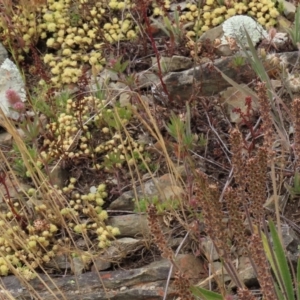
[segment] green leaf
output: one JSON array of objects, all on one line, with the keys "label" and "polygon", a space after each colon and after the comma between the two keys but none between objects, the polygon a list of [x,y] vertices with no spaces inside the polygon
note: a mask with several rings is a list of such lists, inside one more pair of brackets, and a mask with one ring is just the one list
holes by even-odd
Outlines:
[{"label": "green leaf", "polygon": [[223,296],[220,294],[204,289],[200,287],[198,287],[192,286],[190,289],[194,296],[201,297],[201,299],[210,300],[223,300]]},{"label": "green leaf", "polygon": [[300,257],[298,257],[297,268],[297,272],[296,276],[297,278],[296,277],[297,282],[296,283],[297,299],[300,299]]},{"label": "green leaf", "polygon": [[275,283],[275,288],[276,294],[278,298],[278,300],[285,300],[285,298],[283,294],[281,289],[279,288],[278,284]]},{"label": "green leaf", "polygon": [[299,43],[300,41],[300,7],[298,6],[296,11],[295,18],[295,23],[293,27],[291,29],[287,28],[288,32],[295,47],[297,47],[297,43]]},{"label": "green leaf", "polygon": [[269,222],[269,226],[273,242],[273,248],[276,261],[278,268],[279,275],[284,284],[283,288],[285,293],[283,293],[287,295],[287,299],[290,300],[294,300],[295,298],[293,286],[293,280],[290,272],[289,267],[283,246],[282,245],[280,239],[273,221],[271,219]]},{"label": "green leaf", "polygon": [[262,81],[266,83],[268,90],[268,94],[270,101],[272,98],[272,94],[271,92],[273,88],[269,77],[264,67],[264,66],[259,57],[251,39],[246,29],[245,28],[245,33],[246,35],[249,48],[252,55],[252,58],[247,51],[243,45],[243,49],[249,60],[253,69],[255,71]]}]

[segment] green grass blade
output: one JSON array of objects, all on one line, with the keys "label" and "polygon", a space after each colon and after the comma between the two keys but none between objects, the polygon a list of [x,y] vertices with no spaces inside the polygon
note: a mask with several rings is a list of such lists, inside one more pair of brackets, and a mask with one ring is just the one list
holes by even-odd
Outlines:
[{"label": "green grass blade", "polygon": [[296,286],[297,295],[297,299],[300,299],[300,257],[298,257],[297,268],[297,272],[296,277],[297,281]]},{"label": "green grass blade", "polygon": [[279,275],[275,266],[275,261],[274,263],[273,257],[271,253],[272,249],[270,249],[269,244],[267,240],[267,238],[266,236],[262,231],[261,235],[264,249],[265,253],[273,271],[278,282],[280,281],[278,279]]},{"label": "green grass blade", "polygon": [[278,284],[275,284],[275,289],[278,299],[279,300],[285,300],[285,298],[283,294],[281,289],[279,288]]},{"label": "green grass blade", "polygon": [[275,227],[274,223],[271,219],[269,222],[269,226],[273,242],[274,253],[277,265],[278,265],[279,276],[280,276],[284,284],[285,294],[287,295],[287,299],[290,300],[295,300],[295,298],[293,286],[293,281],[289,268],[284,249],[279,238],[279,236]]},{"label": "green grass blade", "polygon": [[266,71],[264,66],[259,57],[251,39],[246,29],[245,28],[245,33],[247,38],[248,46],[251,53],[251,55],[248,53],[244,46],[242,46],[244,51],[248,58],[250,62],[252,67],[263,82],[265,82],[268,89],[268,95],[271,102],[272,96],[271,90],[273,89],[273,88],[269,77]]},{"label": "green grass blade", "polygon": [[300,41],[300,7],[298,6],[296,10],[295,19],[295,23],[293,27],[291,28],[287,28],[287,30],[289,34],[294,46],[297,47],[297,43],[299,43]]},{"label": "green grass blade", "polygon": [[220,294],[204,289],[200,287],[198,287],[192,286],[190,289],[194,296],[199,297],[204,300],[223,300],[223,296]]}]

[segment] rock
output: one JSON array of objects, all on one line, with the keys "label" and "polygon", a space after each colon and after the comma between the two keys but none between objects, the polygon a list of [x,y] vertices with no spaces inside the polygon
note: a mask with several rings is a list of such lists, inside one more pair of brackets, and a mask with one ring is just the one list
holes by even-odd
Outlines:
[{"label": "rock", "polygon": [[50,171],[49,177],[50,175],[50,181],[53,185],[57,185],[59,188],[63,188],[64,187],[69,176],[68,172],[58,165],[57,165],[53,167],[49,167]]},{"label": "rock", "polygon": [[[59,299],[74,300],[101,300],[105,299],[118,300],[129,300],[127,299],[142,300],[148,299],[155,300],[161,300],[164,294],[165,287],[170,268],[170,262],[164,259],[137,269],[112,271],[95,273],[89,272],[75,276],[71,275],[62,276],[58,278],[52,278],[48,275],[39,274],[39,276],[22,286],[22,284],[16,276],[9,276],[2,278],[2,288],[11,294],[12,298],[18,300],[30,300],[36,298],[46,300]],[[187,254],[177,256],[176,261],[180,268],[184,272],[194,280],[200,280],[200,273],[203,269],[200,260],[193,258],[193,255]],[[167,294],[167,300],[175,299],[176,296],[172,280],[171,280]],[[174,278],[172,274],[171,278]]]},{"label": "rock", "polygon": [[284,14],[286,18],[290,21],[294,21],[295,16],[296,8],[294,4],[288,1],[282,1],[284,8]]},{"label": "rock", "polygon": [[[195,93],[193,86],[196,82],[201,82],[201,96],[210,96],[215,95],[230,86],[230,85],[213,66],[212,63],[204,63],[197,67],[181,72],[176,73],[172,72],[165,76],[163,79],[167,88],[171,98],[184,103]],[[232,65],[232,57],[217,59],[214,65],[237,83],[248,82],[256,77],[254,71],[249,70],[249,66],[246,63],[239,68],[239,73]],[[161,85],[158,85],[156,94],[159,94],[161,89]]]},{"label": "rock", "polygon": [[[229,87],[225,90],[220,93],[220,100],[222,104],[225,108],[225,110],[227,113],[231,122],[234,123],[239,123],[243,120],[242,119],[239,113],[234,112],[234,109],[239,109],[244,113],[246,113],[248,107],[247,107],[245,99],[249,96],[251,91],[251,94],[255,92],[250,89],[246,84],[241,84],[240,86],[242,90],[242,91],[234,87]],[[252,113],[258,110],[258,107],[256,99],[253,99],[252,104],[252,108],[251,113]],[[249,93],[246,93],[247,90],[249,90]]]},{"label": "rock", "polygon": [[144,242],[141,240],[130,238],[125,237],[112,242],[112,245],[106,249],[104,253],[98,257],[94,259],[94,264],[92,268],[92,270],[97,270],[99,271],[104,270],[110,268],[111,264],[111,262],[118,263],[128,255],[133,253],[144,247]]},{"label": "rock", "polygon": [[221,43],[222,36],[223,38],[224,33],[222,25],[220,25],[218,26],[213,28],[209,30],[202,34],[199,40],[200,42],[205,43],[206,40],[209,40],[211,44],[215,44],[216,52],[218,55],[223,56],[228,56],[233,55],[233,50],[230,49],[229,45],[225,44],[221,44],[217,45],[217,41],[218,39]]},{"label": "rock", "polygon": [[204,42],[207,40],[208,40],[212,43],[217,39],[221,39],[224,33],[222,25],[220,25],[218,26],[208,30],[204,33],[203,33],[199,39],[199,41],[203,43]]},{"label": "rock", "polygon": [[110,82],[113,81],[115,82],[119,80],[119,77],[117,73],[112,71],[108,69],[104,69],[103,71],[99,73],[96,77],[91,74],[89,74],[89,78],[90,84],[89,90],[93,92],[97,91],[105,86]]},{"label": "rock", "polygon": [[250,287],[257,283],[257,277],[254,270],[248,257],[243,257],[243,256],[239,258],[238,265],[238,273],[239,277],[244,284],[249,287]]},{"label": "rock", "polygon": [[83,272],[88,266],[91,260],[90,258],[88,259],[83,258],[79,256],[75,256],[77,257],[73,257],[71,261],[71,269],[73,273],[73,274],[78,275],[83,273]]},{"label": "rock", "polygon": [[[21,108],[20,105],[24,108],[24,104],[22,103],[26,101],[26,96],[25,85],[22,76],[14,62],[7,58],[6,58],[0,67],[0,106],[4,114],[9,118],[16,120],[20,119],[22,114],[17,109],[13,110],[13,107],[16,106]],[[12,96],[10,102],[6,96],[7,91],[10,91]]]},{"label": "rock", "polygon": [[129,106],[131,103],[132,93],[130,92],[121,92],[119,96],[119,98],[120,106],[123,107]]},{"label": "rock", "polygon": [[58,254],[47,263],[45,263],[45,266],[51,268],[53,268],[57,270],[61,270],[70,269],[71,267],[71,266],[68,255],[64,254],[60,253],[62,254]]},{"label": "rock", "polygon": [[[183,239],[182,237],[177,238],[171,237],[173,238],[168,239],[167,244],[170,248],[177,249],[180,244],[181,244]],[[182,248],[183,250],[186,246],[189,247],[190,240],[188,239],[186,239],[182,246]]]},{"label": "rock", "polygon": [[284,50],[286,50],[290,43],[289,37],[288,33],[284,32],[278,32],[276,33],[275,33],[274,37],[269,36],[264,40],[262,42],[258,47],[260,48],[261,45],[265,44],[266,49],[267,49],[271,46],[275,48],[278,52]]},{"label": "rock", "polygon": [[115,200],[109,205],[108,210],[125,211],[133,211],[135,206],[135,196],[134,191],[128,191],[126,192],[125,192],[119,197]]},{"label": "rock", "polygon": [[205,254],[208,259],[209,257],[209,261],[215,261],[219,259],[219,256],[216,250],[212,241],[209,237],[205,237],[201,239],[201,247],[202,247]]},{"label": "rock", "polygon": [[[7,189],[8,190],[10,198],[13,199],[19,199],[20,194],[24,193],[22,192],[27,192],[30,187],[29,185],[22,183],[17,180],[15,180],[15,177],[8,172],[6,173],[5,182],[6,188],[5,188],[2,183],[0,186],[0,195],[5,195],[6,198],[7,196]],[[1,202],[3,202],[3,198],[1,196],[0,201]],[[5,204],[4,207],[7,207],[7,205],[4,201]]]},{"label": "rock", "polygon": [[[120,104],[124,107],[124,106],[128,105],[128,94],[130,94],[130,89],[128,85],[122,82],[119,81],[115,82],[110,82],[108,85],[108,89],[113,103],[115,103],[118,98],[121,101],[119,102],[124,101],[124,102]],[[125,95],[121,96],[124,97],[120,99],[120,97],[123,93]]]},{"label": "rock", "polygon": [[300,238],[299,237],[291,227],[287,224],[283,224],[282,227],[282,236],[284,247],[288,252],[288,255],[291,261],[296,268],[297,264],[300,252],[299,249],[300,242]]},{"label": "rock", "polygon": [[275,80],[271,79],[271,83],[273,88],[275,89],[283,87],[282,86],[282,81],[280,80]]},{"label": "rock", "polygon": [[248,43],[247,36],[244,30],[246,30],[254,46],[262,39],[267,37],[269,35],[260,24],[252,18],[248,16],[244,15],[235,15],[228,19],[224,22],[222,24],[223,31],[224,33],[221,39],[221,44],[228,44],[228,38],[233,38],[238,46],[242,49],[244,47],[248,48]]},{"label": "rock", "polygon": [[152,86],[150,85],[157,84],[155,83],[159,82],[159,77],[151,71],[147,70],[148,71],[143,71],[136,74],[135,79],[136,84],[138,88],[147,88]]},{"label": "rock", "polygon": [[0,133],[0,144],[3,145],[8,146],[12,145],[12,141],[13,139],[11,134],[7,132],[2,132],[4,133]]},{"label": "rock", "polygon": [[171,11],[175,11],[179,9],[178,8],[179,6],[181,11],[185,10],[188,2],[184,1],[185,2],[173,3],[170,5],[170,9]]},{"label": "rock", "polygon": [[2,64],[7,57],[8,59],[8,54],[5,48],[2,44],[1,42],[0,45],[0,64]]},{"label": "rock", "polygon": [[[226,270],[223,263],[217,261],[212,263],[212,273],[218,275],[220,279],[220,282],[229,282],[231,279]],[[207,289],[210,287],[212,279],[212,276],[206,278],[202,281],[198,283],[197,282],[197,286]]]},{"label": "rock", "polygon": [[110,261],[104,256],[102,257],[98,257],[94,259],[94,263],[91,269],[92,272],[101,271],[103,271],[109,269],[112,265],[111,261]]},{"label": "rock", "polygon": [[[174,56],[172,57],[162,57],[160,58],[160,62],[161,70],[163,74],[170,72],[179,71],[185,70],[191,68],[194,64],[191,58],[180,56]],[[152,57],[152,68],[155,72],[159,71],[156,57]]]},{"label": "rock", "polygon": [[[180,197],[184,192],[180,186],[176,185],[176,181],[173,176],[169,174],[165,174],[159,178],[146,181],[143,186],[137,187],[136,192],[138,196],[135,201],[135,195],[134,191],[128,191],[122,194],[121,196],[111,203],[108,209],[111,210],[118,210],[133,211],[138,205],[137,201],[146,198],[150,200],[154,198],[158,198],[162,201],[173,198]],[[183,172],[183,169],[178,168],[178,172]]]},{"label": "rock", "polygon": [[120,232],[120,237],[128,237],[145,236],[149,236],[150,233],[148,225],[147,217],[146,215],[142,215],[130,214],[131,215],[126,215],[110,217],[108,220],[108,225],[119,228]]},{"label": "rock", "polygon": [[[216,68],[217,68],[234,81],[239,84],[243,83],[247,84],[256,78],[256,74],[249,65],[248,59],[245,59],[245,63],[237,69],[232,63],[232,57],[228,57],[224,58],[216,59],[214,63],[204,63],[197,67],[181,72],[172,72],[163,77],[163,79],[170,95],[171,99],[184,103],[190,99],[195,92],[194,84],[201,83],[201,92],[197,92],[202,96],[209,96],[216,95],[231,85],[223,78]],[[297,52],[286,52],[275,55],[286,61],[289,66],[296,65],[297,57]],[[154,88],[154,92],[158,95],[162,93],[161,85]]]},{"label": "rock", "polygon": [[[257,284],[257,277],[254,270],[248,257],[243,257],[243,256],[238,259],[238,276],[241,281],[248,287],[252,287]],[[235,289],[236,287],[236,285],[233,279],[229,285],[230,290],[231,289]]]},{"label": "rock", "polygon": [[184,255],[179,255],[175,258],[175,262],[181,272],[187,276],[187,278],[191,279],[192,281],[201,279],[201,272],[203,275],[204,271],[203,262],[192,254],[182,254]]}]

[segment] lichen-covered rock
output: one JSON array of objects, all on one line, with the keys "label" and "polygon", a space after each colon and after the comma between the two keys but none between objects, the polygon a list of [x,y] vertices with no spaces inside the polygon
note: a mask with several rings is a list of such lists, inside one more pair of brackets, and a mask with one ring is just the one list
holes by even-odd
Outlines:
[{"label": "lichen-covered rock", "polygon": [[228,42],[227,37],[235,39],[237,45],[247,47],[248,45],[247,36],[245,31],[247,31],[253,44],[256,45],[262,38],[267,38],[268,34],[260,24],[250,17],[242,15],[240,16],[234,16],[225,21],[222,25],[223,29],[224,35],[221,40],[222,44],[227,44]]},{"label": "lichen-covered rock", "polygon": [[[25,85],[21,75],[16,65],[10,59],[6,58],[0,67],[0,106],[4,114],[8,117],[16,120],[20,117],[20,113],[18,111],[18,107],[13,108],[13,106],[19,104],[23,105],[26,100]],[[10,91],[12,95],[12,99],[8,99],[7,94],[8,91]]]}]

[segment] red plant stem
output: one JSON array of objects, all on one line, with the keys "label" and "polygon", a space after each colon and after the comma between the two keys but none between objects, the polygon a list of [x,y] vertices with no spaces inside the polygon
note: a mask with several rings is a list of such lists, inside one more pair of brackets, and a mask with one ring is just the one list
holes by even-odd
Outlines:
[{"label": "red plant stem", "polygon": [[0,176],[0,184],[2,184],[3,185],[7,195],[7,202],[11,210],[11,211],[17,220],[19,222],[24,229],[27,225],[27,223],[22,216],[19,215],[15,209],[11,201],[11,199],[9,191],[5,181],[6,176],[7,175],[3,174],[1,175]]},{"label": "red plant stem", "polygon": [[161,67],[159,54],[157,49],[156,44],[154,40],[153,35],[151,31],[151,28],[148,16],[147,15],[146,9],[143,9],[143,16],[148,30],[148,34],[156,57],[158,68],[158,76],[161,84],[163,88],[164,93],[167,95],[169,102],[172,102],[172,100],[165,84],[162,77],[162,72]]}]

